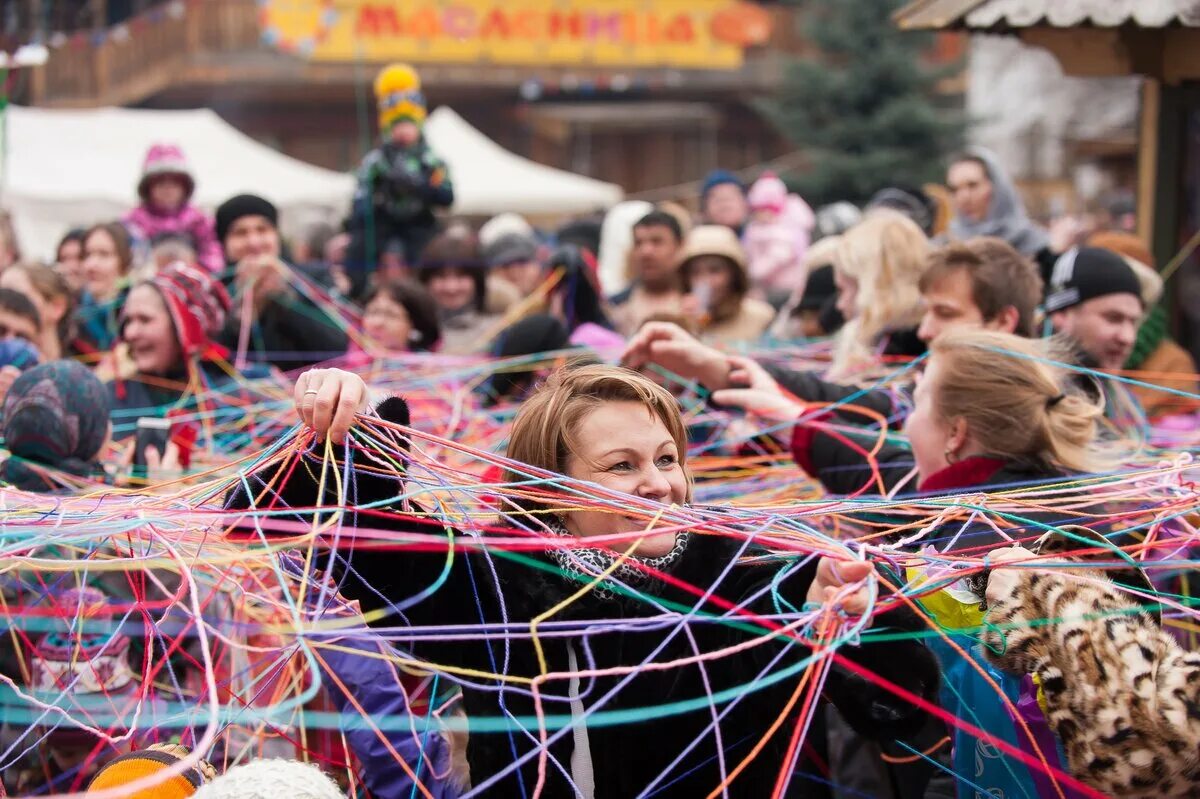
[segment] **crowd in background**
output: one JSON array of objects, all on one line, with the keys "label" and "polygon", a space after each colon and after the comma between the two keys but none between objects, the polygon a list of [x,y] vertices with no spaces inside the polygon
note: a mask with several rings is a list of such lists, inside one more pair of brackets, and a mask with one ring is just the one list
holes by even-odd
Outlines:
[{"label": "crowd in background", "polygon": [[[393,65],[376,82],[382,140],[363,162],[352,211],[342,227],[315,225],[302,241],[285,242],[274,205],[257,194],[231,197],[209,215],[190,202],[198,181],[183,152],[168,141],[149,150],[137,186],[140,203],[123,217],[65,232],[51,264],[24,259],[11,228],[0,228],[0,424],[7,453],[0,479],[29,491],[63,491],[61,472],[94,481],[126,483],[137,471],[186,470],[196,430],[172,419],[210,392],[237,392],[258,375],[282,375],[295,384],[300,416],[323,434],[351,421],[319,414],[318,402],[353,394],[352,411],[366,398],[355,381],[373,365],[418,356],[512,358],[561,352],[591,363],[619,362],[632,371],[592,365],[572,377],[534,368],[498,374],[479,389],[479,403],[548,403],[554,391],[605,392],[604,401],[649,406],[675,439],[678,409],[663,410],[668,375],[701,385],[716,408],[735,409],[766,428],[830,405],[847,424],[904,431],[907,447],[876,451],[870,463],[848,437],[798,423],[783,442],[796,464],[832,494],[902,496],[1051,481],[1104,470],[1103,443],[1130,420],[1160,420],[1196,411],[1197,373],[1190,355],[1171,339],[1156,264],[1146,244],[1116,220],[1117,228],[1049,233],[1029,218],[1002,165],[990,153],[972,148],[948,159],[945,187],[886,186],[862,208],[844,202],[813,209],[776,174],[711,173],[693,196],[656,204],[634,201],[546,228],[508,212],[477,226],[452,216],[453,177],[420,133],[426,110],[415,71]],[[1059,684],[1073,666],[1068,631],[1032,630],[1043,657],[1020,657],[1021,638],[989,662],[1016,675],[1037,674],[1048,698],[1046,722],[1062,744],[1067,770],[1105,790],[1189,795],[1197,769],[1154,768],[1159,752],[1120,755],[1113,764],[1096,766],[1117,743],[1076,728],[1079,700]],[[1030,611],[1012,597],[1027,596],[1049,616],[1062,597],[1024,569],[974,587],[980,606],[1011,621]],[[1109,642],[1152,641],[1151,666],[1194,675],[1200,667],[1143,614],[1132,613],[1108,629]],[[760,347],[830,339],[826,369],[797,371],[742,356]],[[946,706],[969,704],[983,676],[954,666],[950,648],[933,645]],[[212,796],[266,796],[219,786],[251,775],[214,777],[199,766],[185,771],[179,795]],[[928,366],[902,390],[866,388],[876,377],[923,355]],[[143,773],[126,758],[97,771],[92,788],[112,787]],[[834,700],[858,736],[885,702],[864,710],[846,697]],[[338,796],[319,774],[295,772],[296,796]],[[953,546],[965,552],[1002,543],[983,526],[963,531]],[[661,492],[625,491],[643,498],[683,504],[691,486],[666,479]],[[509,753],[484,753],[471,741],[469,779],[482,777]],[[1164,713],[1159,723],[1195,752],[1195,728]],[[913,677],[919,657],[895,680],[916,679],[916,693],[937,696],[937,678]],[[509,456],[558,473],[570,465],[514,455],[523,434],[514,429]],[[1099,662],[1127,676],[1141,667],[1107,651]],[[184,751],[126,756],[168,766],[189,755]],[[1161,698],[1189,708],[1188,688],[1161,687]],[[926,792],[937,775],[881,777],[892,785],[915,778]],[[371,786],[375,796],[409,795],[385,780]],[[953,765],[965,774],[970,748],[959,739]],[[1095,585],[1097,606],[1123,601],[1115,592]],[[500,712],[467,692],[467,712]],[[668,547],[652,556],[666,570],[678,554]],[[810,585],[828,588],[819,572],[805,577],[799,605]],[[600,783],[607,771],[601,761],[587,767]],[[1117,689],[1092,699],[1121,705]],[[999,786],[1012,776],[972,773]],[[567,523],[563,535],[588,536]],[[671,456],[682,465],[686,441]],[[1098,631],[1078,623],[1090,642]]]}]

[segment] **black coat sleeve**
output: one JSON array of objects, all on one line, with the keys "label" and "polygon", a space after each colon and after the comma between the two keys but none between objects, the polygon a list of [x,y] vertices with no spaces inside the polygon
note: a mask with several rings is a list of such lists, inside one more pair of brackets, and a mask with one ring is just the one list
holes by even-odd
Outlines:
[{"label": "black coat sleeve", "polygon": [[819,481],[828,492],[841,495],[878,495],[894,489],[912,471],[914,463],[911,452],[906,448],[885,442],[875,451],[879,436],[877,432],[859,432],[831,426],[826,421],[798,424],[793,432],[792,452],[797,464],[808,474]]},{"label": "black coat sleeve", "polygon": [[[861,645],[841,645],[837,654],[864,669],[870,676],[860,675],[843,665],[835,662],[826,681],[825,694],[849,723],[864,736],[880,740],[908,737],[916,733],[927,721],[927,714],[915,705],[870,678],[878,676],[930,702],[935,702],[939,683],[939,670],[933,653],[917,639],[870,642],[870,633],[865,633]],[[727,595],[741,596],[745,608],[764,615],[775,614],[787,606],[800,610],[806,602],[808,590],[816,575],[817,558],[798,566],[782,566],[788,572],[779,580],[777,568],[761,565],[735,568],[735,582],[726,589]],[[893,632],[911,632],[925,629],[919,617],[905,606],[897,605],[873,619],[872,629]],[[774,652],[768,647],[756,647],[751,652],[761,669]],[[900,583],[895,576],[881,569],[881,577],[892,586]],[[881,584],[880,603],[890,593]],[[807,646],[801,644],[797,654],[808,656]]]},{"label": "black coat sleeve", "polygon": [[862,408],[887,420],[890,427],[897,427],[903,423],[903,417],[890,392],[878,389],[866,390],[853,386],[842,385],[823,380],[814,373],[794,370],[774,365],[763,366],[783,388],[805,402],[835,405],[839,403],[847,403],[832,410],[838,417],[849,423],[858,424],[869,424],[877,421],[875,416],[859,412],[857,408]]}]

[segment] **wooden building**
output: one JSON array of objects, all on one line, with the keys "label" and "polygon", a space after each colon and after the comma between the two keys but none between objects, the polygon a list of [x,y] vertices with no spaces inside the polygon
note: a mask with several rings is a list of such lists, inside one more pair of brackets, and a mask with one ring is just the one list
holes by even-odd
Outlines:
[{"label": "wooden building", "polygon": [[[402,3],[363,0],[179,0],[148,4],[135,0],[133,16],[117,24],[97,24],[92,30],[50,34],[51,59],[18,88],[17,101],[49,107],[132,106],[167,108],[209,106],[246,133],[302,160],[337,169],[351,169],[376,137],[371,81],[382,63],[406,59],[419,67],[430,106],[448,104],[503,147],[545,163],[622,184],[630,194],[693,181],[715,166],[737,169],[768,161],[792,149],[754,109],[754,99],[770,91],[780,78],[785,58],[803,49],[794,5],[740,0],[529,0],[516,6],[501,0],[413,0]],[[111,21],[102,0],[86,0],[93,19]]]}]

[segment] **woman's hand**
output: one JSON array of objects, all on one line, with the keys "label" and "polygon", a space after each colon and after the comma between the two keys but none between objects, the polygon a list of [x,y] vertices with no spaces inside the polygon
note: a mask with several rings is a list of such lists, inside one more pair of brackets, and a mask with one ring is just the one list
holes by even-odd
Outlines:
[{"label": "woman's hand", "polygon": [[741,385],[745,388],[727,388],[713,392],[712,399],[718,405],[738,408],[766,420],[776,422],[793,420],[805,410],[804,405],[786,395],[778,384],[764,368],[753,360],[737,356],[728,356],[727,361],[730,366],[729,381],[731,385]]},{"label": "woman's hand", "polygon": [[991,605],[1011,595],[1018,587],[1020,580],[1020,570],[1011,568],[1003,568],[1004,564],[1011,564],[1030,560],[1037,557],[1036,553],[1018,546],[995,549],[987,554],[988,561],[992,566],[992,570],[988,576],[986,595],[987,604]]},{"label": "woman's hand", "polygon": [[338,369],[313,369],[301,374],[294,388],[294,400],[302,422],[316,432],[318,441],[324,441],[327,437],[335,443],[341,443],[355,420],[357,414],[366,410],[368,402],[368,392],[366,384],[358,375]]},{"label": "woman's hand", "polygon": [[849,595],[843,597],[839,603],[840,608],[850,615],[863,615],[868,609],[871,596],[867,578],[874,573],[874,564],[866,561],[851,561],[822,557],[818,563],[817,574],[808,590],[807,601],[814,604],[825,605],[834,601],[836,596],[849,585],[860,583]]},{"label": "woman's hand", "polygon": [[622,358],[622,364],[631,369],[640,370],[651,363],[686,379],[698,381],[710,391],[728,387],[730,367],[727,357],[721,352],[700,342],[676,324],[664,322],[649,322],[642,327],[630,341]]}]

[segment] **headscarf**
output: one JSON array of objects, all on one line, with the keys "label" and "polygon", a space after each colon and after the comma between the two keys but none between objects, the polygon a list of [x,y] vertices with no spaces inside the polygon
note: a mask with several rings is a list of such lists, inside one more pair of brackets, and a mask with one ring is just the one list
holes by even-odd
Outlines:
[{"label": "headscarf", "polygon": [[957,215],[950,221],[949,232],[952,239],[961,240],[982,236],[998,237],[1006,241],[1025,256],[1033,256],[1048,246],[1049,242],[1046,232],[1029,219],[1023,204],[1011,180],[1001,167],[995,154],[986,148],[972,147],[965,151],[967,155],[983,162],[989,179],[992,184],[992,198],[985,218],[979,221],[971,221]]},{"label": "headscarf", "polygon": [[59,360],[37,366],[27,371],[15,380],[4,402],[2,430],[6,447],[13,456],[0,465],[0,479],[23,490],[44,491],[48,488],[46,480],[35,472],[28,461],[80,476],[97,473],[96,457],[108,437],[109,397],[105,387],[86,367],[75,361]]}]

